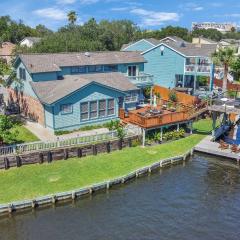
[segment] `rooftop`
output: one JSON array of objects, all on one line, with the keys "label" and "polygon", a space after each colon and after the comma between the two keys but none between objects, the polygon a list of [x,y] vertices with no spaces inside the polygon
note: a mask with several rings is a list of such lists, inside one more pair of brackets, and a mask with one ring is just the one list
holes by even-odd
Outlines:
[{"label": "rooftop", "polygon": [[80,66],[99,65],[107,64],[110,65],[114,64],[137,63],[142,63],[146,62],[143,56],[141,56],[140,52],[134,52],[106,51],[101,52],[92,52],[86,53],[82,52],[74,53],[64,53],[32,54],[24,54],[18,55],[30,73],[39,73],[44,72],[61,71],[60,67]]},{"label": "rooftop", "polygon": [[84,87],[92,83],[95,83],[106,86],[115,90],[124,92],[125,91],[133,90],[137,89],[135,85],[130,82],[127,77],[120,73],[113,72],[111,73],[99,73],[79,75],[65,75],[63,80],[44,81],[40,82],[32,82],[30,83],[41,102],[48,104],[52,104],[66,96],[67,96]]}]

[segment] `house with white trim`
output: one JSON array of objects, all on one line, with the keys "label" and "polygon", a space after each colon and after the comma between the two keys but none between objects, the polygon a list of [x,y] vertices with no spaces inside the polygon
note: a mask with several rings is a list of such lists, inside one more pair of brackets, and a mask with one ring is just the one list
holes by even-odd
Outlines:
[{"label": "house with white trim", "polygon": [[122,47],[121,51],[140,51],[142,56],[145,58],[146,62],[144,68],[145,71],[154,76],[154,84],[169,88],[179,87],[192,88],[194,92],[198,86],[198,76],[202,76],[213,77],[214,67],[211,60],[211,55],[217,50],[217,44],[193,44],[185,41],[178,37],[170,36],[161,40],[151,39],[142,39],[133,43],[126,44]]}]

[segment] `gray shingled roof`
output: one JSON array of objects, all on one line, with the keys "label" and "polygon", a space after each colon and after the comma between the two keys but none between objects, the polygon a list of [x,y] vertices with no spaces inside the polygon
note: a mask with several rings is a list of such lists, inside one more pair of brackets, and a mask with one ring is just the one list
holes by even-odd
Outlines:
[{"label": "gray shingled roof", "polygon": [[118,91],[122,91],[123,92],[137,89],[137,87],[129,81],[127,77],[120,73],[116,72],[110,73],[97,73],[93,74],[75,75],[65,75],[63,80],[44,81],[40,82],[30,82],[31,86],[41,102],[48,104],[52,104],[66,96],[67,96],[89,84],[94,82],[114,89]]},{"label": "gray shingled roof", "polygon": [[124,52],[118,51],[114,52],[114,51],[110,52],[104,51],[106,52],[91,52],[86,54],[82,52],[76,53],[65,53],[43,54],[26,54],[18,55],[23,62],[27,68],[30,73],[35,73],[57,71],[61,71],[60,67],[77,66],[97,65],[108,64],[113,64],[136,63],[142,63],[147,61],[141,56],[140,52]]},{"label": "gray shingled roof", "polygon": [[168,42],[170,43],[163,43],[170,47],[186,56],[195,56],[210,57],[215,52],[217,48],[217,44],[204,44],[198,45],[184,42],[184,44],[177,42],[178,43],[172,42]]}]

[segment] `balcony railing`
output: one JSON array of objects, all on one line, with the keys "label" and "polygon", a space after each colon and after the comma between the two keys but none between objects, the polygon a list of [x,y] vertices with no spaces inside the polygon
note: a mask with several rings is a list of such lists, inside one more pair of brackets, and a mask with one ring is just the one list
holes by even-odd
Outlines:
[{"label": "balcony railing", "polygon": [[138,102],[138,96],[127,96],[124,98],[124,102],[126,103],[129,103]]},{"label": "balcony railing", "polygon": [[210,73],[211,71],[211,65],[207,64],[205,65],[185,65],[185,72],[190,72],[205,73]]},{"label": "balcony railing", "polygon": [[152,85],[153,85],[153,75],[142,73],[141,73],[137,76],[128,76],[129,80],[134,84],[137,86]]}]

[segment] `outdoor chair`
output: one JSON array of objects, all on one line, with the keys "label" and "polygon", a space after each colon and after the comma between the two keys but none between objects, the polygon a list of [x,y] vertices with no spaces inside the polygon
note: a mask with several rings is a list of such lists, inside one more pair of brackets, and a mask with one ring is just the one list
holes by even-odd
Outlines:
[{"label": "outdoor chair", "polygon": [[231,146],[231,152],[235,153],[239,153],[240,152],[240,148],[239,150],[238,145],[234,144]]},{"label": "outdoor chair", "polygon": [[228,149],[229,149],[229,144],[226,143],[222,140],[220,140],[219,145],[220,143],[219,147],[221,150]]}]

